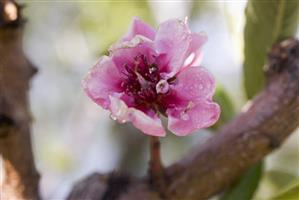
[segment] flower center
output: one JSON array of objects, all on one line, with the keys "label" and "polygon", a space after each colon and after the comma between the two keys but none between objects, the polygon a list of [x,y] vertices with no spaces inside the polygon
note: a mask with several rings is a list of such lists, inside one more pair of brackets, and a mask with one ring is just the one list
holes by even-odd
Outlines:
[{"label": "flower center", "polygon": [[147,58],[143,54],[135,57],[133,64],[129,65],[127,64],[124,66],[125,70],[124,74],[126,78],[122,84],[122,87],[127,95],[134,97],[135,103],[140,104],[152,105],[157,103],[159,95],[167,93],[169,89],[169,86],[167,81],[161,78],[157,64],[153,63],[149,63]]}]

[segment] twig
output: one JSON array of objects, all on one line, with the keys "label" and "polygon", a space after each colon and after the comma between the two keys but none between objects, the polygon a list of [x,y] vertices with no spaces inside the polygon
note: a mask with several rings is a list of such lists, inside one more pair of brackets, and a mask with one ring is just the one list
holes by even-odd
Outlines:
[{"label": "twig", "polygon": [[159,137],[151,136],[150,137],[150,152],[149,171],[149,177],[150,183],[154,189],[160,192],[161,194],[164,190],[165,192],[165,178],[164,169],[161,161],[160,150],[160,144]]}]

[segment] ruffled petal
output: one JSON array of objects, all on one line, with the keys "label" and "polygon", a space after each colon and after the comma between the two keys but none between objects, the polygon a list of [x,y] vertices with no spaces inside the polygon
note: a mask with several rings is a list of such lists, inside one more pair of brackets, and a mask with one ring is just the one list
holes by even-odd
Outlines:
[{"label": "ruffled petal", "polygon": [[215,81],[213,77],[205,68],[201,67],[188,67],[181,71],[177,76],[177,83],[173,85],[173,89],[177,94],[180,98],[188,100],[209,99],[209,101],[212,97],[215,91]]},{"label": "ruffled petal", "polygon": [[135,17],[133,20],[132,24],[128,32],[122,39],[122,41],[129,41],[135,37],[136,35],[140,35],[145,37],[151,40],[154,40],[156,32],[155,31],[152,27],[148,25],[139,19],[140,18]]},{"label": "ruffled petal", "polygon": [[186,21],[185,22],[177,19],[173,19],[165,22],[161,24],[157,32],[155,39],[155,47],[160,54],[167,54],[168,67],[167,71],[171,76],[174,75],[181,70],[184,66],[189,66],[195,62],[193,61],[199,60],[200,52],[198,49],[206,42],[207,38],[205,35],[201,34],[191,33]]},{"label": "ruffled petal", "polygon": [[110,103],[109,96],[111,94],[117,92],[117,93],[121,92],[121,80],[120,75],[114,63],[111,59],[110,57],[104,56],[100,58],[100,59],[96,64],[89,72],[84,79],[83,79],[81,83],[84,90],[91,99],[95,102],[100,105],[104,108],[107,109]]},{"label": "ruffled petal", "polygon": [[119,70],[122,73],[125,68],[125,65],[131,67],[135,65],[136,57],[141,55],[145,57],[147,60],[147,62],[152,63],[156,60],[157,54],[153,46],[153,42],[148,40],[145,38],[139,36],[135,36],[131,41],[124,42],[111,47],[110,50],[110,55],[116,66]]},{"label": "ruffled petal", "polygon": [[219,119],[220,113],[220,108],[218,104],[208,101],[199,102],[189,102],[185,107],[169,109],[167,110],[168,120],[168,129],[178,136],[185,136],[190,134],[199,129],[208,127],[214,124]]},{"label": "ruffled petal", "polygon": [[166,114],[168,117],[168,129],[178,136],[184,136],[190,134],[198,129],[208,127],[214,124],[219,118],[220,112],[220,108],[218,104],[213,102],[212,99],[215,89],[215,81],[211,74],[204,68],[200,67],[188,67],[179,73],[176,78],[176,83],[172,87],[170,93],[163,98],[161,102],[166,109]]},{"label": "ruffled petal", "polygon": [[155,40],[155,46],[159,54],[167,54],[168,64],[168,73],[175,74],[179,71],[182,66],[185,59],[184,56],[188,49],[191,41],[190,33],[189,29],[186,24],[182,21],[176,19],[172,19],[165,22],[161,24],[157,32]]},{"label": "ruffled petal", "polygon": [[189,48],[187,52],[188,57],[186,59],[184,63],[184,69],[185,67],[194,66],[199,66],[201,62],[202,58],[202,56],[201,47],[206,43],[208,39],[206,34],[202,33],[191,33],[191,42]]},{"label": "ruffled petal", "polygon": [[112,114],[112,117],[116,119],[121,123],[123,123],[131,121],[133,125],[144,133],[148,135],[162,137],[164,137],[166,134],[161,122],[160,118],[155,114],[148,115],[143,112],[132,107],[130,109],[119,97],[111,96],[110,95],[110,100],[111,102],[110,106],[110,110]]}]

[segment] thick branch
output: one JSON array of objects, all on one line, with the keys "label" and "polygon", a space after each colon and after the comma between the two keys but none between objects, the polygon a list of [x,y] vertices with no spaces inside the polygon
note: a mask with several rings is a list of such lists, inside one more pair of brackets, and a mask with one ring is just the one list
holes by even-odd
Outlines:
[{"label": "thick branch", "polygon": [[[281,145],[286,138],[294,131],[299,124],[299,42],[291,39],[274,46],[270,53],[266,73],[268,77],[268,83],[266,87],[247,107],[244,111],[231,122],[222,128],[217,134],[204,144],[192,150],[192,153],[166,170],[168,179],[167,189],[171,199],[206,199],[222,191],[233,183],[251,166]],[[144,194],[143,199],[150,194],[155,196],[157,193],[149,190],[147,179],[142,179],[130,184],[125,191],[120,194],[120,199],[140,199],[140,195]],[[78,183],[83,187],[85,182]],[[78,199],[80,199],[80,194],[77,195]]]},{"label": "thick branch", "polygon": [[269,79],[268,84],[264,90],[256,97],[248,108],[230,123],[221,129],[217,135],[197,150],[194,150],[195,154],[188,157],[169,169],[169,172],[174,180],[168,189],[178,198],[196,199],[200,198],[205,199],[229,186],[250,166],[254,164],[280,145],[296,128],[299,124],[299,43],[293,40],[289,40],[274,47],[269,57],[268,71]]},{"label": "thick branch", "polygon": [[0,0],[0,154],[2,155],[3,165],[0,169],[4,176],[4,180],[1,184],[1,199],[39,199],[38,186],[39,175],[35,169],[31,145],[30,130],[30,113],[28,109],[28,93],[30,79],[36,70],[27,60],[22,50],[22,40],[23,30],[22,26],[23,22],[20,13],[20,7],[16,5],[13,1],[7,0]]}]

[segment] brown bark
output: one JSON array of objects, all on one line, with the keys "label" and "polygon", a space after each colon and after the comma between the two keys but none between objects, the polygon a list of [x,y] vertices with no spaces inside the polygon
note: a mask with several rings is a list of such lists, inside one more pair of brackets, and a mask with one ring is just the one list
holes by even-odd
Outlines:
[{"label": "brown bark", "polygon": [[[222,191],[231,185],[251,166],[281,145],[286,138],[294,131],[299,124],[299,42],[295,40],[291,39],[274,46],[269,55],[268,63],[266,67],[266,73],[268,80],[267,86],[247,107],[247,108],[228,124],[223,127],[218,133],[203,145],[194,148],[189,155],[166,169],[167,177],[169,178],[167,186],[168,199],[206,199]],[[116,190],[115,193],[119,192],[118,199],[126,200],[133,199],[158,199],[160,198],[157,192],[151,190],[149,186],[147,178],[136,179],[128,177],[128,181],[122,185],[123,190]],[[96,182],[100,182],[108,188],[102,194],[97,196],[99,200],[109,189],[111,192],[110,184],[99,179],[95,180],[92,184],[89,178],[78,183],[72,192],[69,199],[81,199],[81,194],[76,188],[80,187],[83,193]]]},{"label": "brown bark", "polygon": [[5,200],[16,199],[39,199],[38,184],[39,176],[34,165],[33,155],[31,146],[30,129],[31,116],[28,107],[28,92],[30,80],[36,70],[26,58],[22,50],[23,20],[20,12],[21,8],[12,1],[8,0],[1,0],[0,3],[0,153],[2,156],[2,161],[1,172],[4,176],[4,182],[0,183],[1,193],[1,199]]}]

